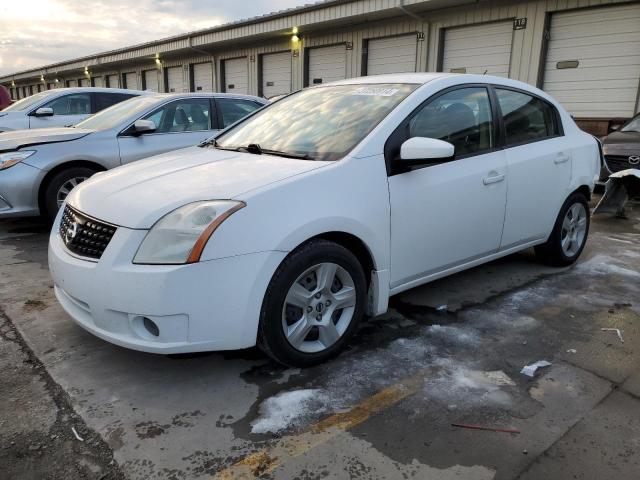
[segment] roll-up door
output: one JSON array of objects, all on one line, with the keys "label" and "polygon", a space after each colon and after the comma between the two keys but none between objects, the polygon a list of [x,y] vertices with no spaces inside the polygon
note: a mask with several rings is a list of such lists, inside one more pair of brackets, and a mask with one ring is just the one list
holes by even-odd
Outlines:
[{"label": "roll-up door", "polygon": [[85,78],[79,80],[79,86],[82,87],[89,87],[90,85],[90,80]]},{"label": "roll-up door", "polygon": [[124,80],[123,84],[124,88],[135,90],[139,90],[138,81],[138,77],[136,72],[131,72],[129,73],[125,73],[124,76]]},{"label": "roll-up door", "polygon": [[159,92],[159,73],[157,69],[152,69],[150,70],[146,70],[142,72],[144,83],[143,88],[150,91]]},{"label": "roll-up door", "polygon": [[580,10],[552,14],[545,66],[543,88],[565,106],[571,114],[579,118],[598,118],[631,117],[636,110],[640,80],[640,3],[629,5]]},{"label": "roll-up door", "polygon": [[261,56],[262,64],[262,89],[261,94],[266,98],[270,98],[279,95],[290,93],[292,88],[292,56],[290,52],[283,52],[281,53],[265,54]]},{"label": "roll-up door", "polygon": [[95,77],[92,77],[92,82],[94,87],[101,88],[104,86],[103,77],[99,76]]},{"label": "roll-up door", "polygon": [[513,39],[513,23],[509,21],[450,28],[445,30],[442,64],[442,72],[484,74],[509,77],[511,54]]},{"label": "roll-up door", "polygon": [[118,75],[114,74],[110,75],[107,75],[106,78],[107,82],[107,86],[110,88],[118,88],[119,86],[119,80]]},{"label": "roll-up door", "polygon": [[342,44],[326,47],[310,48],[308,52],[308,85],[320,84],[340,80],[346,78],[346,46]]},{"label": "roll-up door", "polygon": [[213,92],[213,70],[211,62],[204,63],[194,64],[192,69],[193,77],[193,88],[195,92]]},{"label": "roll-up door", "polygon": [[71,88],[79,86],[78,85],[77,80],[68,80],[67,83],[67,87]]},{"label": "roll-up door", "polygon": [[416,72],[417,46],[417,34],[406,35],[368,40],[367,53],[367,75],[413,72]]},{"label": "roll-up door", "polygon": [[224,70],[225,92],[229,93],[246,94],[248,93],[248,65],[246,56],[241,58],[225,60],[223,62]]},{"label": "roll-up door", "polygon": [[182,66],[178,66],[174,67],[168,67],[166,70],[166,76],[167,84],[165,88],[166,92],[173,93],[182,93],[184,90],[184,83]]}]

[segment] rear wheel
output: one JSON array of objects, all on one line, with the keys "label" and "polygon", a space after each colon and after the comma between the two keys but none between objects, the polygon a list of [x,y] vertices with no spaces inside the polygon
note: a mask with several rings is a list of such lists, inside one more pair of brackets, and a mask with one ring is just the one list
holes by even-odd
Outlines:
[{"label": "rear wheel", "polygon": [[288,366],[305,367],[320,363],[338,354],[355,330],[363,314],[366,291],[366,282],[362,267],[355,256],[347,249],[335,243],[323,240],[314,240],[293,252],[285,259],[272,278],[263,302],[258,337],[258,346],[275,360]]},{"label": "rear wheel", "polygon": [[573,193],[565,202],[558,216],[553,230],[547,242],[535,248],[536,255],[545,263],[556,266],[565,266],[573,264],[579,257],[585,247],[590,225],[590,219],[588,201],[582,193]]},{"label": "rear wheel", "polygon": [[56,174],[49,182],[44,193],[44,203],[46,211],[46,215],[50,221],[54,220],[57,213],[72,189],[96,173],[96,170],[86,167],[73,167],[64,170]]}]

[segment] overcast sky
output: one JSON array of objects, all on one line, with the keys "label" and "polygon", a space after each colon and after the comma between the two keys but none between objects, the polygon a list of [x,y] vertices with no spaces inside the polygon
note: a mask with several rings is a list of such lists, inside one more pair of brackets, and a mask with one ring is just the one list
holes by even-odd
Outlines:
[{"label": "overcast sky", "polygon": [[161,38],[313,2],[315,0],[0,0],[0,75],[117,48]]}]

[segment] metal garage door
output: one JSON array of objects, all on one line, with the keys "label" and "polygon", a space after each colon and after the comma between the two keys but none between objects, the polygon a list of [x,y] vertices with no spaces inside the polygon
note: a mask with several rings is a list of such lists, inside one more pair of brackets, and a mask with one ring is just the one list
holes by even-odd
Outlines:
[{"label": "metal garage door", "polygon": [[67,83],[67,87],[71,88],[79,86],[78,85],[77,80],[68,80]]},{"label": "metal garage door", "polygon": [[107,86],[111,88],[118,88],[119,86],[119,80],[118,75],[114,74],[110,75],[107,75],[106,78],[107,82]]},{"label": "metal garage door", "polygon": [[199,92],[213,92],[213,72],[212,63],[209,62],[205,63],[193,64],[193,85],[194,91]]},{"label": "metal garage door", "polygon": [[142,72],[144,84],[143,86],[144,90],[148,90],[156,92],[159,92],[159,73],[157,69],[153,69],[151,70],[146,70]]},{"label": "metal garage door", "polygon": [[367,75],[395,73],[416,72],[417,44],[417,34],[407,35],[369,40],[367,49]]},{"label": "metal garage door", "polygon": [[138,77],[136,72],[132,72],[130,73],[125,73],[124,76],[124,80],[123,84],[124,88],[136,90],[139,89],[138,82]]},{"label": "metal garage door", "polygon": [[103,77],[101,77],[97,76],[99,77],[94,77],[92,78],[93,86],[95,87],[102,88],[104,85],[103,81]]},{"label": "metal garage door", "polygon": [[545,66],[544,89],[562,103],[575,117],[592,118],[631,117],[636,107],[640,78],[640,4],[608,7],[554,14],[551,19],[550,35]]},{"label": "metal garage door", "polygon": [[248,68],[247,57],[225,60],[224,61],[224,83],[225,92],[231,93],[246,94],[248,93]]},{"label": "metal garage door", "polygon": [[510,21],[451,28],[445,29],[442,63],[442,72],[486,74],[508,77],[510,72],[510,63],[513,38],[513,23]]},{"label": "metal garage door", "polygon": [[266,54],[262,56],[262,95],[266,98],[270,98],[279,95],[290,93],[292,86],[292,57],[290,52],[281,52],[283,53]]},{"label": "metal garage door", "polygon": [[88,87],[90,86],[90,82],[89,79],[84,78],[79,80],[79,86],[82,87]]},{"label": "metal garage door", "polygon": [[308,79],[309,85],[319,84],[344,79],[346,78],[346,49],[345,45],[336,45],[336,46],[313,48],[309,49],[308,66]]},{"label": "metal garage door", "polygon": [[170,67],[166,69],[166,74],[167,84],[165,88],[166,91],[172,93],[183,93],[184,83],[182,66],[178,66],[176,67]]}]

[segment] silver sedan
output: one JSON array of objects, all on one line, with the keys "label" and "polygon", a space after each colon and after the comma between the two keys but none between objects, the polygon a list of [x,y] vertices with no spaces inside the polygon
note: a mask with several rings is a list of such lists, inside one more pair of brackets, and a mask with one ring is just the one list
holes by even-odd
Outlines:
[{"label": "silver sedan", "polygon": [[6,217],[46,215],[52,218],[72,188],[95,173],[151,156],[197,144],[266,104],[267,100],[257,97],[227,94],[193,94],[170,94],[145,95],[124,101],[93,116],[71,128],[51,128],[0,133],[0,218]]}]

